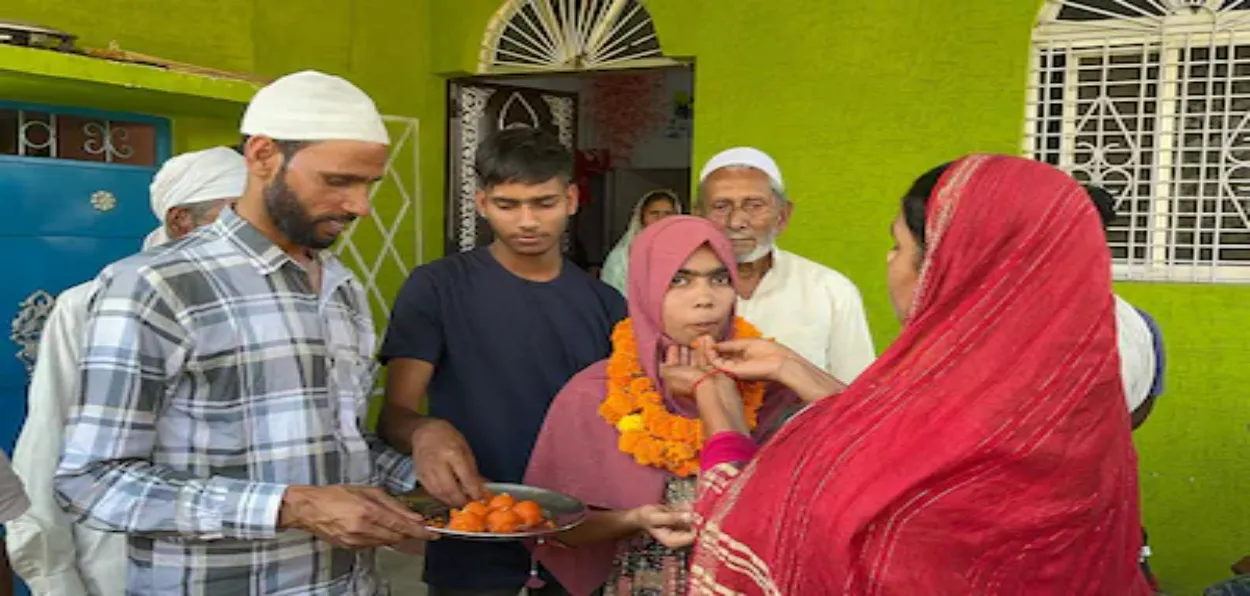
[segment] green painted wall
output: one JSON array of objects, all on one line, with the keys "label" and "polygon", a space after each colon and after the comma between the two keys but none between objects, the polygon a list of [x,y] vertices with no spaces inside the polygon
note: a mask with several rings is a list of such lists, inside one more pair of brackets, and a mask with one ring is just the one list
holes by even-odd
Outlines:
[{"label": "green painted wall", "polygon": [[[694,58],[696,69],[695,162],[700,162],[726,146],[752,143],[772,153],[781,164],[797,206],[795,223],[782,239],[783,246],[841,270],[856,281],[865,297],[880,349],[897,334],[884,287],[884,256],[889,244],[887,225],[897,210],[897,199],[915,176],[934,165],[972,151],[1020,152],[1030,27],[1040,3],[1035,0],[972,0],[960,3],[908,0],[890,2],[775,0],[649,0],[663,48],[668,55]],[[1155,567],[1171,594],[1192,594],[1228,575],[1228,565],[1250,552],[1250,429],[1245,387],[1250,387],[1250,368],[1241,364],[1249,355],[1242,327],[1250,318],[1250,288],[1125,283],[1121,293],[1156,316],[1167,334],[1170,359],[1168,392],[1151,421],[1138,435],[1145,514],[1156,554]],[[438,73],[473,71],[485,26],[502,0],[449,0],[433,3],[433,66]],[[441,181],[426,196],[441,196]]]}]

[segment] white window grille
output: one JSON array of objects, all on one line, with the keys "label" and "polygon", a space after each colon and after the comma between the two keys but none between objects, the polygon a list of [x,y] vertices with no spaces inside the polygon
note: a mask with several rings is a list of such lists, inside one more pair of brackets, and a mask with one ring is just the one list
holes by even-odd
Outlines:
[{"label": "white window grille", "polygon": [[507,0],[488,25],[479,56],[479,74],[544,71],[573,71],[615,68],[634,68],[676,64],[663,56],[650,14],[639,0]]},{"label": "white window grille", "polygon": [[1024,151],[1033,158],[1055,164],[1083,182],[1101,185],[1117,197],[1118,216],[1107,232],[1118,279],[1216,283],[1250,282],[1250,0],[1047,0],[1033,34]]}]

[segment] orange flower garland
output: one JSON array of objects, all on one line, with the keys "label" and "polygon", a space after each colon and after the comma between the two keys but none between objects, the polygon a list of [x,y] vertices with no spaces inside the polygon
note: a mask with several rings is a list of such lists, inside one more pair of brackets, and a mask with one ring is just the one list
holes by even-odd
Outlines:
[{"label": "orange flower garland", "polygon": [[[607,395],[599,410],[600,416],[619,430],[618,448],[623,452],[632,455],[639,464],[665,469],[682,478],[696,475],[699,469],[698,458],[703,442],[701,421],[668,412],[664,399],[642,369],[631,320],[626,318],[615,326],[611,338],[613,350],[607,364]],[[765,382],[739,382],[746,420],[750,428],[756,428],[758,411],[763,405]],[[762,333],[742,318],[735,318],[732,338],[761,338]]]}]

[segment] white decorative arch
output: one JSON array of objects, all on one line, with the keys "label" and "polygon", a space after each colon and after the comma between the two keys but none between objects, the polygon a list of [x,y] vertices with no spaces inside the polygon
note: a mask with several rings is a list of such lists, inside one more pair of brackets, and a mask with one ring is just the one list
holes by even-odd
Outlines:
[{"label": "white decorative arch", "polygon": [[1118,215],[1108,233],[1118,279],[1199,282],[1250,282],[1250,0],[1047,0],[1033,32],[1023,151],[1029,156],[1061,167],[1083,182],[1104,186],[1118,199]]},{"label": "white decorative arch", "polygon": [[678,63],[663,55],[651,16],[640,0],[507,0],[490,21],[485,34],[479,56],[478,74],[593,70],[666,66]]}]

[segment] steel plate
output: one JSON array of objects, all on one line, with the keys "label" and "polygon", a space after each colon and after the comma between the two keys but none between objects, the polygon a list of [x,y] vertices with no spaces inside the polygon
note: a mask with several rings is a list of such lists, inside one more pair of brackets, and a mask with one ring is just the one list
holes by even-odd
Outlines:
[{"label": "steel plate", "polygon": [[[479,541],[514,541],[542,537],[566,531],[579,525],[585,520],[588,510],[584,504],[571,496],[541,488],[517,484],[501,483],[487,483],[484,488],[495,494],[507,493],[518,501],[534,501],[542,508],[547,518],[555,523],[555,528],[505,534],[465,532],[430,526],[430,531],[450,538]],[[450,508],[422,491],[402,497],[413,510],[428,519],[445,521],[450,513]]]}]

